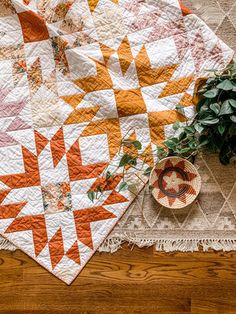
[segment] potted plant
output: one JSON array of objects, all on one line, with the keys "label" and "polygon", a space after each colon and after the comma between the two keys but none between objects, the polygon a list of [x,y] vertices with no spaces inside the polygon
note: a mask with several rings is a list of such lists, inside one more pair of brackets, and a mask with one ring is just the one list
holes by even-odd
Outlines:
[{"label": "potted plant", "polygon": [[[223,71],[212,71],[213,75],[208,78],[202,78],[197,80],[193,100],[196,106],[196,114],[192,122],[188,125],[181,125],[177,122],[173,127],[175,131],[179,134],[168,139],[164,142],[165,148],[158,148],[161,154],[166,153],[165,146],[169,150],[169,154],[187,158],[191,157],[197,154],[199,150],[205,149],[211,151],[219,153],[220,162],[225,165],[232,161],[236,161],[236,63],[228,65]],[[184,107],[177,106],[177,110],[184,115]]]}]

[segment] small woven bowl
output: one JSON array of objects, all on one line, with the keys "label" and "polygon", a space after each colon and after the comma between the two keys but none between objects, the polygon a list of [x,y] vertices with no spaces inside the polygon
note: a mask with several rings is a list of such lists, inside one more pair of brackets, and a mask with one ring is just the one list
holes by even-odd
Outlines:
[{"label": "small woven bowl", "polygon": [[194,165],[185,159],[177,157],[168,157],[160,161],[152,171],[150,177],[150,185],[153,189],[152,194],[156,200],[159,204],[165,207],[174,209],[178,209],[186,207],[192,203],[197,197],[200,191],[201,185],[201,178],[197,170]]}]

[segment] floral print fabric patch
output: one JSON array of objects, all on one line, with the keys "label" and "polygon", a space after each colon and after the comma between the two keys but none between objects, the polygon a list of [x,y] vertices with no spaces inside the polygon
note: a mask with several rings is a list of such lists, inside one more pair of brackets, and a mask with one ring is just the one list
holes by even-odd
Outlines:
[{"label": "floral print fabric patch", "polygon": [[50,184],[44,187],[42,187],[42,192],[43,202],[45,213],[55,213],[64,211],[68,211],[72,209],[72,205],[71,192],[69,183],[61,182],[63,183],[51,184]]}]

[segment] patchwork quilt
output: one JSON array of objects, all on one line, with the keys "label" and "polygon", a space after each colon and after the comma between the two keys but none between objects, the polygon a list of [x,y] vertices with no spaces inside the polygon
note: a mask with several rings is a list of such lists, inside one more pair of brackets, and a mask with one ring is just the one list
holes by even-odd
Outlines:
[{"label": "patchwork quilt", "polygon": [[[68,284],[76,277],[128,207],[135,195],[129,190],[118,190],[122,177],[122,168],[117,168],[120,158],[120,144],[123,138],[132,138],[141,142],[142,148],[139,162],[146,167],[153,165],[156,160],[155,149],[172,131],[172,124],[184,118],[175,109],[177,104],[184,106],[186,116],[191,119],[193,112],[192,97],[195,77],[205,69],[222,68],[232,59],[233,53],[204,23],[176,0],[1,0],[0,5],[0,233],[56,276]],[[116,168],[113,180],[105,186],[103,194],[93,203],[86,194],[99,184],[104,184],[104,172],[113,172]],[[128,170],[128,180],[138,185],[137,191],[146,183],[137,175],[135,168]]]}]

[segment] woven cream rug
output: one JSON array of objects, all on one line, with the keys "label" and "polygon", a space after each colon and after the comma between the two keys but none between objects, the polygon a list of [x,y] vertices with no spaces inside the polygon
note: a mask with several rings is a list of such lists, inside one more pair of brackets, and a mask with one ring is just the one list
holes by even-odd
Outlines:
[{"label": "woven cream rug", "polygon": [[150,194],[148,187],[143,191],[131,206],[107,239],[99,249],[101,251],[115,252],[125,240],[140,247],[146,246],[155,245],[157,250],[163,250],[168,252],[177,250],[182,251],[197,251],[201,245],[205,251],[211,248],[218,250],[230,251],[236,249],[236,169],[233,165],[227,166],[223,166],[219,163],[217,155],[210,154],[198,157],[195,163],[202,178],[202,186],[198,201],[188,208],[175,210],[167,209],[159,206]]},{"label": "woven cream rug", "polygon": [[[198,200],[194,205],[189,208],[178,210],[170,210],[162,208],[154,201],[147,188],[131,206],[99,250],[113,252],[120,248],[123,242],[127,241],[140,247],[154,245],[157,250],[172,251],[196,251],[201,247],[205,250],[211,249],[228,251],[236,249],[236,168],[231,165],[227,167],[220,165],[216,155],[206,155],[208,156],[198,157],[196,164],[202,177],[202,189]],[[188,7],[208,24],[221,39],[232,48],[236,51],[236,0],[185,0],[181,2]]]},{"label": "woven cream rug", "polygon": [[236,0],[184,0],[181,2],[191,9],[193,13],[194,13],[203,20],[204,20],[211,29],[227,44],[236,51]]},{"label": "woven cream rug", "polygon": [[[222,249],[226,251],[236,249],[236,184],[236,169],[231,166],[227,167],[220,166],[216,155],[208,155],[203,157],[199,157],[196,163],[201,174],[203,183],[201,193],[197,202],[189,208],[182,210],[175,211],[164,209],[158,206],[149,193],[148,188],[144,190],[131,206],[106,240],[100,248],[100,251],[104,251],[113,252],[120,248],[122,243],[126,241],[139,246],[146,246],[155,245],[158,250],[172,251],[176,250],[185,251],[191,251],[198,250],[201,244],[204,250],[211,248],[218,250]],[[217,0],[203,1],[189,0],[182,2],[189,7],[209,25],[216,33],[221,38],[236,51],[236,5],[234,0]],[[14,250],[15,248],[11,243],[2,239],[0,241],[0,248],[5,249]]]}]

